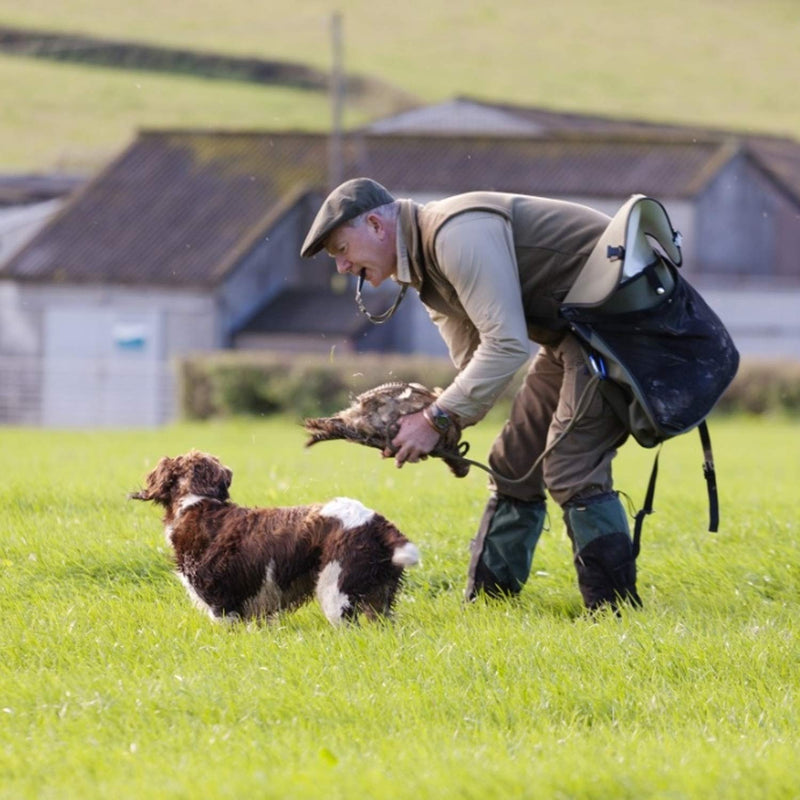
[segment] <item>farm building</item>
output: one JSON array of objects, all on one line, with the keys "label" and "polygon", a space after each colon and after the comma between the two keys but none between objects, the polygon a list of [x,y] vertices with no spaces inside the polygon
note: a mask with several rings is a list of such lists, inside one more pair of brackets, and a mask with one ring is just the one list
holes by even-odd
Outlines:
[{"label": "farm building", "polygon": [[[351,298],[353,287],[336,275],[330,258],[299,259],[300,243],[327,189],[332,148],[328,136],[318,134],[166,130],[143,132],[117,159],[78,192],[33,236],[0,264],[0,421],[49,425],[137,425],[162,423],[174,415],[173,360],[191,351],[225,348],[260,348],[324,352],[339,350],[444,354],[443,344],[413,292],[390,323],[376,328],[360,317]],[[633,192],[660,198],[684,237],[685,271],[729,324],[743,355],[786,355],[800,358],[800,332],[795,312],[800,294],[800,268],[794,255],[800,248],[800,144],[790,140],[560,114],[460,99],[387,118],[342,138],[336,170],[344,178],[368,174],[397,195],[424,201],[457,192],[483,188],[544,195],[586,203],[612,214]],[[380,309],[394,290],[384,287],[366,300]]]}]

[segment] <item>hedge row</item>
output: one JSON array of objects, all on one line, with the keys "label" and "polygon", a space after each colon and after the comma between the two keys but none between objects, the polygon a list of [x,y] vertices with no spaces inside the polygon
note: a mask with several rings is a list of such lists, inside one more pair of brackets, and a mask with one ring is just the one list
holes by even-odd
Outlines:
[{"label": "hedge row", "polygon": [[267,352],[238,351],[195,356],[182,360],[179,365],[181,410],[184,418],[201,419],[242,414],[261,415],[285,412],[301,417],[329,415],[347,406],[354,395],[389,381],[416,381],[431,387],[448,385],[456,372],[448,360],[401,356],[338,356],[331,358],[320,356]]},{"label": "hedge row", "polygon": [[[179,363],[181,410],[184,418],[197,419],[237,415],[267,415],[280,412],[302,417],[327,415],[347,406],[354,395],[383,383],[395,380],[416,381],[431,387],[448,385],[456,372],[448,360],[403,356],[338,356],[334,358],[269,352],[236,351],[193,356]],[[800,414],[800,362],[745,361],[716,408],[718,412],[741,412],[757,414],[780,411]],[[507,402],[521,379],[521,373],[500,402]]]},{"label": "hedge row", "polygon": [[782,411],[794,414],[800,413],[800,361],[769,361],[743,361],[734,380],[717,405],[717,412],[742,412],[754,414],[762,414]]}]

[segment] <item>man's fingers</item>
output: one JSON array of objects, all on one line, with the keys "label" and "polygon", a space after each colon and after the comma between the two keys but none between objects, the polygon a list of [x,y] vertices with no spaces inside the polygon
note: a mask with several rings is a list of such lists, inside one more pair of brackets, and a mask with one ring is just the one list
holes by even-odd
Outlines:
[{"label": "man's fingers", "polygon": [[407,462],[412,463],[416,463],[419,459],[419,452],[411,445],[402,445],[395,453],[395,458],[398,468],[402,467],[403,464]]},{"label": "man's fingers", "polygon": [[416,463],[425,457],[435,443],[430,441],[431,437],[438,438],[435,432],[432,431],[420,412],[400,418],[399,430],[391,443],[395,449],[393,454],[399,468],[406,462]]}]

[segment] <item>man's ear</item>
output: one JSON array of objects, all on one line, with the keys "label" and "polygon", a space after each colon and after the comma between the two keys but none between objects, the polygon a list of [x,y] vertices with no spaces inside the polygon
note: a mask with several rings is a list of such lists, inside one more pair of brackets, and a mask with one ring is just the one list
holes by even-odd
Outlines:
[{"label": "man's ear", "polygon": [[368,226],[382,239],[384,234],[385,234],[386,228],[384,221],[381,216],[376,213],[368,213],[366,220]]}]

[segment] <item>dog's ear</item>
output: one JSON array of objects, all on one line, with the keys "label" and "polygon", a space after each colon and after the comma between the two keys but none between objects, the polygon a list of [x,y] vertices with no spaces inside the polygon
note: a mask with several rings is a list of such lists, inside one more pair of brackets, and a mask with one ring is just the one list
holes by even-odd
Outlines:
[{"label": "dog's ear", "polygon": [[233,473],[231,469],[223,465],[220,465],[219,479],[217,485],[217,498],[223,501],[227,501],[229,498],[229,490],[232,480]]},{"label": "dog's ear", "polygon": [[228,490],[231,484],[233,475],[232,470],[224,465],[216,458],[207,454],[197,454],[192,479],[191,491],[202,496],[213,497],[225,502],[229,497]]},{"label": "dog's ear", "polygon": [[130,494],[129,499],[153,501],[167,507],[170,503],[172,490],[179,476],[179,464],[180,456],[174,459],[166,456],[161,458],[157,465],[148,475],[146,479],[146,488],[142,491]]}]

